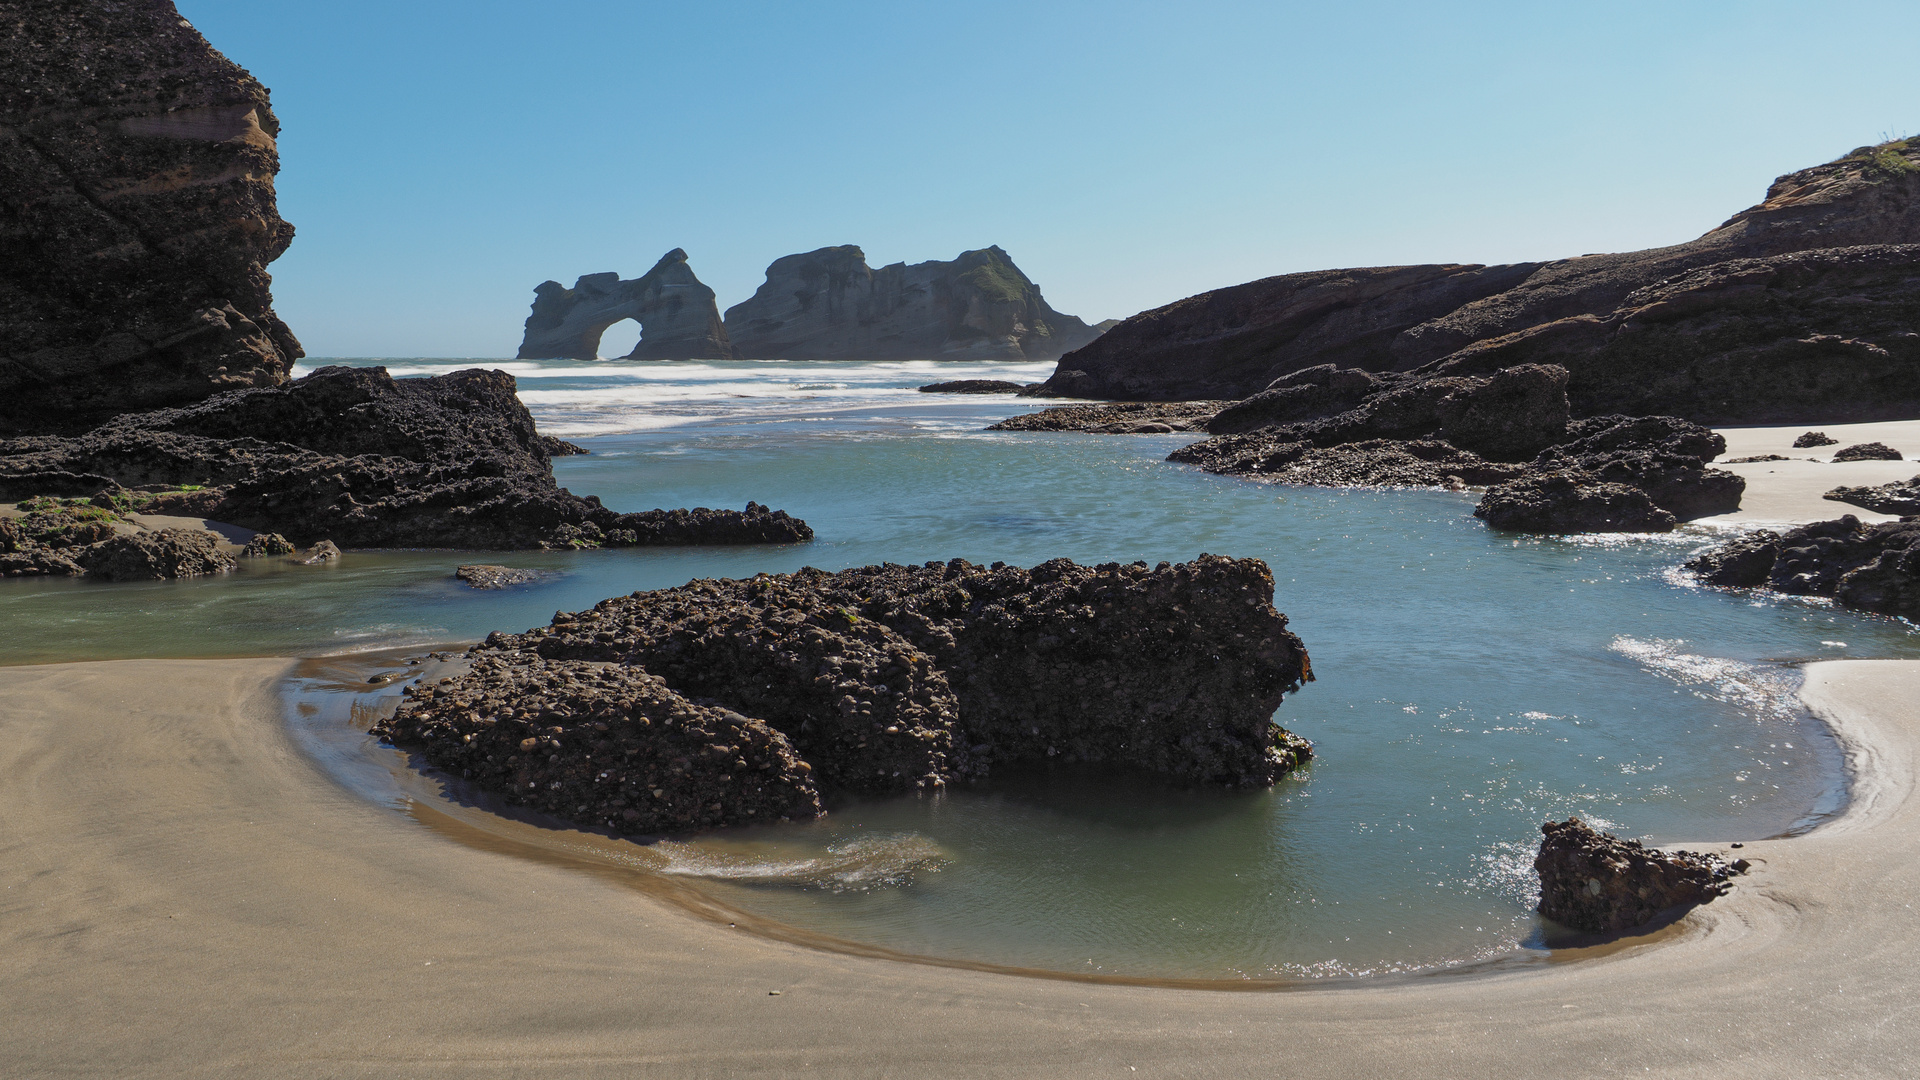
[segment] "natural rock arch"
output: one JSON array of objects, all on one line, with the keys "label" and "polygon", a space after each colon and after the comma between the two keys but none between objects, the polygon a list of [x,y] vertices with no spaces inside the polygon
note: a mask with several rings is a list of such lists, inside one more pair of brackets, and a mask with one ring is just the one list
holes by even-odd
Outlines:
[{"label": "natural rock arch", "polygon": [[581,276],[571,290],[552,280],[539,284],[518,355],[519,359],[596,359],[602,335],[615,324],[631,318],[642,326],[639,342],[624,359],[730,359],[736,356],[721,320],[713,290],[701,283],[689,268],[685,250],[677,248],[667,253],[648,273],[637,279],[623,280],[614,271]]}]

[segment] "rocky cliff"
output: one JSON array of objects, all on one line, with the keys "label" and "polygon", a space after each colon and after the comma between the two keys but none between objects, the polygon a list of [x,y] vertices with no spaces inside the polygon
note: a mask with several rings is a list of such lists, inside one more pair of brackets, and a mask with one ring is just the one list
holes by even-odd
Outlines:
[{"label": "rocky cliff", "polygon": [[878,360],[988,358],[1051,359],[1094,340],[1099,331],[1048,306],[1040,291],[998,246],[965,252],[951,262],[895,263],[873,270],[860,247],[847,245],[782,257],[769,266],[765,282],[750,299],[727,310],[725,328],[739,354],[755,358]]},{"label": "rocky cliff", "polygon": [[288,248],[294,229],[276,213],[277,123],[265,87],[210,46],[167,0],[118,0],[112,4],[0,0],[0,274],[0,430],[81,424],[124,410],[193,401],[222,390],[277,384],[303,352],[272,309],[266,265]]},{"label": "rocky cliff", "polygon": [[596,359],[602,335],[611,325],[630,318],[643,328],[637,346],[624,359],[729,359],[737,356],[722,322],[713,290],[699,281],[689,266],[686,251],[676,248],[664,255],[649,272],[637,279],[621,280],[616,272],[582,275],[571,290],[550,279],[538,286],[517,357],[524,359],[566,358]]},{"label": "rocky cliff", "polygon": [[1138,400],[1249,397],[1294,371],[1327,364],[1376,372],[1482,373],[1521,363],[1546,362],[1569,368],[1568,393],[1576,415],[1659,412],[1711,423],[1885,418],[1920,415],[1920,339],[1912,331],[1920,240],[1920,139],[1861,148],[1843,158],[1779,178],[1760,202],[1695,241],[1646,251],[1498,266],[1457,264],[1331,270],[1281,276],[1205,293],[1133,317],[1063,360],[1045,388],[1060,395]]}]

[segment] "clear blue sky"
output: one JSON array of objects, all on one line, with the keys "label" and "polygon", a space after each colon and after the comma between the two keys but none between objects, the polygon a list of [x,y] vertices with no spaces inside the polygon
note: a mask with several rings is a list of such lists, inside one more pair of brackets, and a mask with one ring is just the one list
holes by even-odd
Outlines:
[{"label": "clear blue sky", "polygon": [[633,277],[678,245],[725,306],[749,296],[772,258],[829,244],[862,244],[874,264],[950,257],[967,248],[1001,244],[1059,309],[1094,320],[1131,314],[1209,288],[1302,269],[1434,261],[1502,262],[1650,246],[1693,237],[1758,199],[1774,175],[1835,157],[1858,145],[1920,130],[1920,68],[1904,58],[1920,34],[1920,5],[1909,2],[1403,3],[1101,2],[797,3],[433,0],[179,0],[180,9],[214,44],[268,85],[283,123],[280,204],[299,235],[274,269],[277,306],[314,356],[511,356],[535,283],[611,269]]}]

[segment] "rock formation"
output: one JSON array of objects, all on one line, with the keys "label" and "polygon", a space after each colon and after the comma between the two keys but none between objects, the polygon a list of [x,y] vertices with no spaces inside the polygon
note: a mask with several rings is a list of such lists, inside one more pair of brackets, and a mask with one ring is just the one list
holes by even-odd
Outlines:
[{"label": "rock formation", "polygon": [[686,251],[676,248],[664,255],[652,269],[640,278],[625,281],[612,272],[581,276],[571,290],[551,280],[538,285],[517,358],[523,359],[563,358],[589,360],[597,358],[602,335],[611,325],[630,318],[641,325],[642,334],[634,349],[624,359],[658,360],[729,359],[737,357],[722,322],[713,290],[699,281],[688,265]]},{"label": "rock formation", "polygon": [[1832,438],[1822,431],[1808,431],[1797,437],[1791,445],[1795,448],[1804,449],[1837,444],[1838,440]]},{"label": "rock formation", "polygon": [[327,367],[283,386],[226,392],[190,406],[126,414],[81,435],[0,438],[0,494],[87,494],[124,488],[166,493],[151,505],[154,512],[190,512],[308,542],[326,538],[348,546],[512,548],[655,544],[796,542],[813,536],[804,522],[750,503],[745,512],[698,509],[620,514],[556,486],[544,443],[507,373],[474,369],[433,378],[394,380],[381,368]]},{"label": "rock formation", "polygon": [[1071,431],[1104,434],[1161,434],[1182,431],[1205,431],[1207,422],[1228,402],[1130,402],[1096,405],[1065,405],[1012,417],[989,426],[989,431]]},{"label": "rock formation", "polygon": [[0,431],[82,424],[117,412],[196,400],[223,389],[277,384],[303,352],[272,309],[266,265],[286,250],[294,231],[277,213],[273,181],[279,165],[274,138],[280,129],[263,86],[212,48],[167,0],[87,4],[0,0],[0,237]]},{"label": "rock formation", "polygon": [[[1029,569],[950,562],[695,582],[679,588],[615,598],[519,635],[496,633],[474,649],[474,672],[414,698],[376,732],[492,789],[575,820],[634,833],[817,813],[816,788],[885,793],[942,787],[1011,763],[1125,766],[1205,785],[1269,785],[1310,756],[1311,746],[1271,722],[1282,696],[1312,677],[1305,649],[1272,605],[1273,579],[1263,562],[1204,555],[1188,564],[1079,566],[1061,558]],[[663,722],[662,710],[688,714],[694,701],[717,707],[717,713]],[[714,734],[689,743],[677,730],[695,720]]]},{"label": "rock formation", "polygon": [[967,380],[955,380],[923,385],[917,388],[919,392],[926,393],[976,394],[1017,394],[1025,385],[1005,380],[983,379],[969,379]]},{"label": "rock formation", "polygon": [[0,518],[0,577],[59,576],[85,576],[108,581],[151,580],[221,573],[234,568],[235,558],[220,548],[220,537],[210,531],[174,528],[149,530],[115,512],[111,506],[41,497],[24,502],[19,508],[26,512],[16,518]]},{"label": "rock formation", "polygon": [[1900,461],[1905,459],[1898,450],[1877,442],[1870,442],[1846,447],[1834,453],[1831,460],[1837,462],[1880,460]]},{"label": "rock formation", "polygon": [[1836,519],[1802,526],[1782,534],[1760,529],[1693,558],[1685,566],[1708,584],[1733,587],[1767,587],[1782,593],[1831,597],[1847,607],[1920,620],[1920,518],[1906,517],[1898,521],[1866,526],[1851,514]]},{"label": "rock formation", "polygon": [[1564,925],[1591,933],[1614,933],[1646,925],[1660,915],[1709,902],[1732,889],[1731,877],[1748,869],[1744,859],[1730,864],[1716,855],[1654,849],[1594,830],[1574,817],[1564,822],[1547,822],[1542,826],[1543,840],[1534,864],[1541,883],[1540,913]]},{"label": "rock formation", "polygon": [[1281,276],[1199,295],[1133,317],[1061,361],[1046,387],[1055,394],[1137,400],[1249,398],[1290,373],[1326,364],[1369,371],[1471,376],[1530,362],[1565,366],[1573,415],[1659,413],[1706,423],[1920,417],[1920,295],[1907,284],[1920,269],[1920,217],[1910,211],[1920,193],[1920,139],[1862,148],[1839,160],[1779,178],[1763,201],[1696,240],[1668,248],[1505,266],[1455,264],[1320,271]]},{"label": "rock formation", "polygon": [[872,270],[859,246],[846,245],[783,257],[769,265],[765,282],[750,299],[726,310],[725,328],[737,351],[747,358],[841,360],[980,359],[1053,359],[1094,339],[1100,331],[1051,308],[1034,285],[998,246],[965,252],[951,262],[896,263]]},{"label": "rock formation", "polygon": [[1897,481],[1877,486],[1839,487],[1822,495],[1825,499],[1849,503],[1878,513],[1902,515],[1920,514],[1920,475],[1905,481]]}]

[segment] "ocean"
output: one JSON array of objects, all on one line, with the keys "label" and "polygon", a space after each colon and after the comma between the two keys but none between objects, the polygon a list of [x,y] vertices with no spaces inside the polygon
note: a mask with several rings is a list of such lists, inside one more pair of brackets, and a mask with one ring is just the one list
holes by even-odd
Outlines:
[{"label": "ocean", "polygon": [[[512,371],[542,430],[592,450],[554,462],[560,484],[621,510],[765,503],[807,519],[818,539],[802,546],[546,553],[352,552],[336,566],[249,568],[222,578],[106,586],[74,581],[0,581],[0,663],[138,656],[284,655],[337,658],[476,640],[492,629],[519,630],[611,595],[708,577],[963,557],[976,562],[1183,560],[1204,552],[1266,559],[1278,581],[1275,603],[1310,648],[1318,680],[1285,700],[1275,719],[1316,744],[1315,762],[1268,792],[1192,791],[1105,774],[1010,773],[977,790],[838,804],[819,823],[733,831],[646,846],[639,864],[723,906],[822,940],[953,962],[1147,979],[1326,979],[1548,961],[1562,943],[1534,914],[1532,859],[1542,821],[1577,815],[1602,828],[1655,841],[1750,839],[1806,828],[1838,807],[1845,780],[1833,741],[1796,703],[1798,660],[1920,656],[1916,627],[1811,601],[1700,588],[1676,568],[1717,534],[1700,527],[1661,537],[1536,538],[1493,533],[1470,515],[1474,496],[1434,491],[1285,488],[1216,477],[1162,459],[1195,436],[988,433],[988,423],[1047,404],[1009,396],[919,395],[917,384],[955,378],[1043,379],[1052,364],[390,360],[394,375],[428,375],[476,365]],[[294,732],[319,766],[396,811],[433,796],[404,780],[397,753],[359,734],[392,691],[305,675],[289,683]],[[474,560],[553,569],[559,576],[527,589],[480,593],[452,580],[454,565]]]}]

